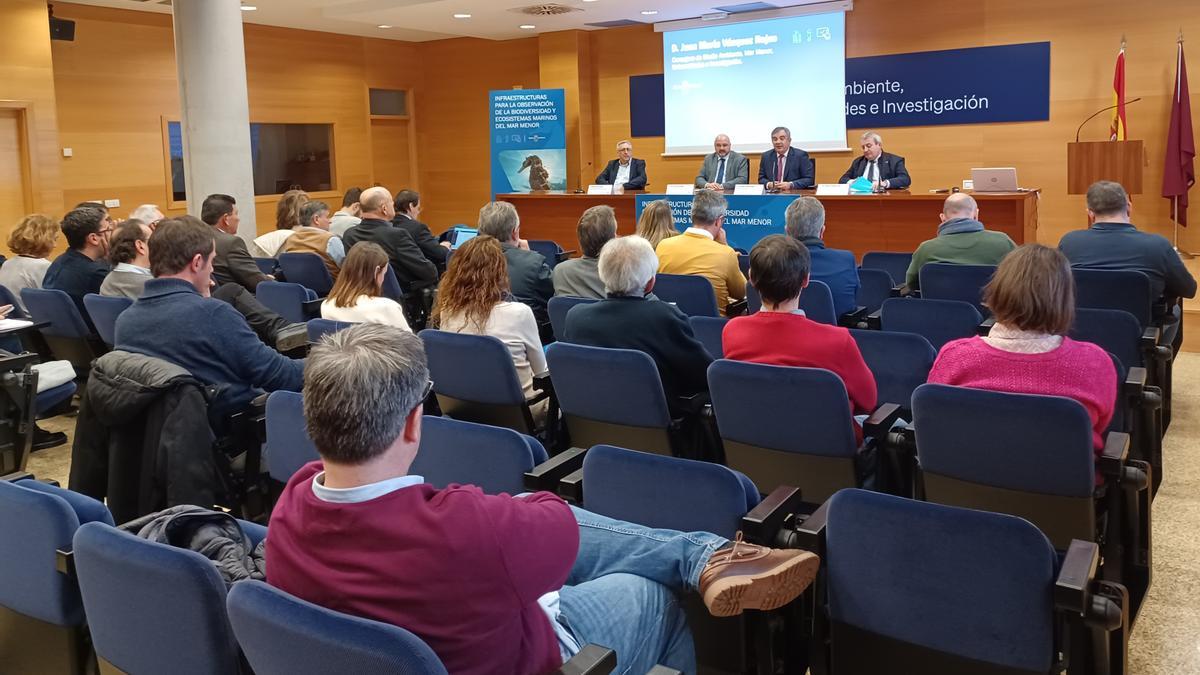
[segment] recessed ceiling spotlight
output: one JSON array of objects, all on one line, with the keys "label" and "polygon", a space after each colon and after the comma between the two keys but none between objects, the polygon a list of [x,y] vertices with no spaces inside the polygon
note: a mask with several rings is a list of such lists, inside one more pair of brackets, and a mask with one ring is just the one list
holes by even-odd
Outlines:
[{"label": "recessed ceiling spotlight", "polygon": [[598,1],[596,0],[582,0],[583,2],[588,3]]},{"label": "recessed ceiling spotlight", "polygon": [[654,15],[658,14],[657,10],[644,10],[640,13],[647,16]]},{"label": "recessed ceiling spotlight", "polygon": [[452,18],[461,19],[469,19],[472,15],[468,13],[455,13]]},{"label": "recessed ceiling spotlight", "polygon": [[384,24],[385,25],[377,25],[377,28],[382,29],[389,29],[393,26]]},{"label": "recessed ceiling spotlight", "polygon": [[242,10],[240,11],[253,11],[257,10],[257,7],[253,5],[241,5],[240,9]]},{"label": "recessed ceiling spotlight", "polygon": [[524,24],[519,26],[519,28],[529,30],[535,29],[536,27],[535,25],[531,24]]}]

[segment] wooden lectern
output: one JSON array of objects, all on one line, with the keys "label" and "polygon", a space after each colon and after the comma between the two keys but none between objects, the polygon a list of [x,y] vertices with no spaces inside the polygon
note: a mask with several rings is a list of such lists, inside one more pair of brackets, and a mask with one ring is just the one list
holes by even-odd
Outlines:
[{"label": "wooden lectern", "polygon": [[1144,155],[1143,141],[1138,140],[1127,141],[1068,142],[1067,147],[1068,194],[1085,194],[1089,186],[1096,181],[1109,180],[1121,183],[1129,194],[1142,194]]}]

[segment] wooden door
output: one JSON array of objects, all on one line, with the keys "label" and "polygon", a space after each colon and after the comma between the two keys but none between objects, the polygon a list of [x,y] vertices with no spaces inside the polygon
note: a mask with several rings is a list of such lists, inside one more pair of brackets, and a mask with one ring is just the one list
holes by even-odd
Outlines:
[{"label": "wooden door", "polygon": [[19,109],[0,109],[0,244],[7,240],[7,235],[19,220],[32,210],[32,204],[28,203],[28,198],[31,193],[30,177],[27,172],[27,166],[23,119],[23,111]]},{"label": "wooden door", "polygon": [[401,190],[414,188],[412,180],[409,125],[412,120],[404,119],[377,119],[371,119],[371,133],[373,172],[375,182],[387,188],[393,195]]}]

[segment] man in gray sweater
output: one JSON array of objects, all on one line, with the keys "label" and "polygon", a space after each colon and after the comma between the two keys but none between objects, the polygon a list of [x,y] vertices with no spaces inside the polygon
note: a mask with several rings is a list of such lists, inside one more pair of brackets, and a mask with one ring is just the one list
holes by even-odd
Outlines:
[{"label": "man in gray sweater", "polygon": [[613,207],[605,205],[588,208],[581,217],[578,225],[577,232],[583,257],[563,261],[554,268],[553,275],[554,295],[559,296],[570,296],[599,299],[606,298],[604,285],[599,276],[598,263],[600,252],[604,245],[616,236],[617,224]]},{"label": "man in gray sweater", "polygon": [[100,286],[100,295],[136,299],[141,296],[145,282],[153,278],[150,268],[149,249],[148,241],[152,233],[149,227],[139,220],[131,219],[122,223],[110,240],[109,257],[113,267]]}]

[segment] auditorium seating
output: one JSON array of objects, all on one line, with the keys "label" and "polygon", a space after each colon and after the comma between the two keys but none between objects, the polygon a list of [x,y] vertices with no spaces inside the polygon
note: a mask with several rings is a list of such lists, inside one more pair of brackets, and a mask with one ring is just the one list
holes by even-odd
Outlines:
[{"label": "auditorium seating", "polygon": [[1095,456],[1090,416],[1079,402],[1061,397],[1006,393],[926,383],[915,391],[913,403],[916,448],[925,495],[928,501],[1019,515],[1038,526],[1058,549],[1065,550],[1073,539],[1099,542],[1102,547],[1105,578],[1118,580],[1128,588],[1132,599],[1130,617],[1135,617],[1150,583],[1151,546],[1149,480],[1151,469],[1147,463],[1128,459],[1129,437],[1124,433],[1108,432],[1102,454]]},{"label": "auditorium seating", "polygon": [[528,242],[530,250],[534,251],[543,255],[548,266],[552,269],[559,263],[570,258],[575,251],[574,250],[566,251],[556,242],[549,240],[544,240],[530,239]]},{"label": "auditorium seating", "polygon": [[925,383],[937,353],[927,339],[915,333],[892,332],[852,329],[850,332],[875,380],[877,391],[877,400],[898,403],[903,409],[901,416],[911,421],[911,399],[913,391],[920,385]]},{"label": "auditorium seating", "polygon": [[306,432],[302,393],[276,390],[269,395],[266,402],[264,455],[270,478],[278,483],[276,488],[280,488],[304,465],[319,458],[316,448]]},{"label": "auditorium seating", "polygon": [[577,305],[597,302],[595,299],[570,296],[554,296],[548,300],[547,309],[555,338],[559,340],[564,339],[566,328],[566,317],[571,308]]},{"label": "auditorium seating", "polygon": [[318,299],[314,292],[297,283],[273,281],[261,281],[256,287],[255,296],[262,304],[291,323],[303,323],[319,313],[319,307],[312,306]]},{"label": "auditorium seating", "polygon": [[660,300],[674,304],[680,311],[689,316],[720,316],[717,305],[716,295],[711,283],[704,277],[696,275],[668,274],[660,273],[656,275],[653,291]]},{"label": "auditorium seating", "polygon": [[912,253],[868,251],[863,255],[861,263],[862,268],[882,270],[888,272],[893,282],[894,287],[905,283],[907,271],[912,259]]},{"label": "auditorium seating", "polygon": [[977,309],[969,303],[955,300],[937,300],[910,298],[890,298],[884,302],[880,312],[880,324],[883,331],[914,333],[925,337],[935,349],[940,351],[945,344],[951,341],[976,335],[983,320]]},{"label": "auditorium seating", "polygon": [[729,319],[717,317],[691,316],[689,321],[693,334],[702,343],[713,358],[724,358],[722,337],[724,328]]},{"label": "auditorium seating", "polygon": [[827,284],[818,280],[810,280],[808,286],[803,289],[800,297],[799,308],[805,312],[806,317],[814,321],[830,325],[838,325],[838,318],[833,301],[832,294]]},{"label": "auditorium seating", "polygon": [[83,524],[94,521],[112,526],[112,517],[103,504],[88,497],[33,479],[11,480],[7,478],[0,480],[0,599],[0,670],[11,673],[33,673],[82,675],[89,672],[88,663],[92,655],[86,620],[77,582],[69,563],[75,531]]},{"label": "auditorium seating", "polygon": [[115,345],[115,324],[118,316],[133,303],[132,299],[121,297],[109,297],[90,293],[84,296],[84,304],[98,335],[110,349]]},{"label": "auditorium seating", "polygon": [[921,267],[919,274],[921,298],[943,300],[957,300],[970,303],[986,318],[991,312],[983,305],[982,296],[983,288],[990,280],[996,269],[995,265],[964,265],[948,263],[928,263]]},{"label": "auditorium seating", "polygon": [[274,275],[277,270],[278,262],[275,258],[265,257],[255,257],[253,260],[263,274],[268,275]]},{"label": "auditorium seating", "polygon": [[284,278],[289,282],[299,284],[312,291],[320,298],[327,296],[332,288],[334,281],[323,259],[318,255],[311,253],[281,253],[278,257],[278,263]]},{"label": "auditorium seating", "polygon": [[889,274],[884,270],[861,267],[858,268],[859,288],[857,293],[856,302],[859,306],[865,307],[868,313],[878,312],[886,299],[897,294],[894,282]]},{"label": "auditorium seating", "polygon": [[7,318],[20,319],[27,319],[29,315],[22,309],[22,305],[17,299],[15,295],[7,287],[0,285],[0,305],[11,305],[13,308]]},{"label": "auditorium seating", "polygon": [[69,361],[81,377],[90,370],[92,360],[106,352],[106,348],[88,326],[69,295],[61,290],[26,288],[20,292],[32,321],[49,324],[39,330],[56,359]]},{"label": "auditorium seating", "polygon": [[309,343],[316,343],[323,337],[328,334],[334,333],[354,325],[356,325],[352,322],[347,322],[330,320],[319,318],[309,319],[306,325]]},{"label": "auditorium seating", "polygon": [[531,436],[520,434],[510,429],[440,417],[426,416],[423,420],[420,448],[410,470],[410,474],[422,476],[426,482],[441,489],[453,483],[476,485],[486,493],[515,495],[523,492],[523,476],[549,457],[541,443]]},{"label": "auditorium seating", "polygon": [[843,490],[802,524],[803,543],[822,557],[823,582],[818,592],[827,610],[815,612],[814,671],[834,675],[890,672],[1013,675],[1020,673],[1123,673],[1129,625],[1124,587],[1096,577],[1099,552],[1094,542],[1071,540],[1061,561],[1046,537],[1026,521],[1010,516],[912,501],[859,490]]}]

